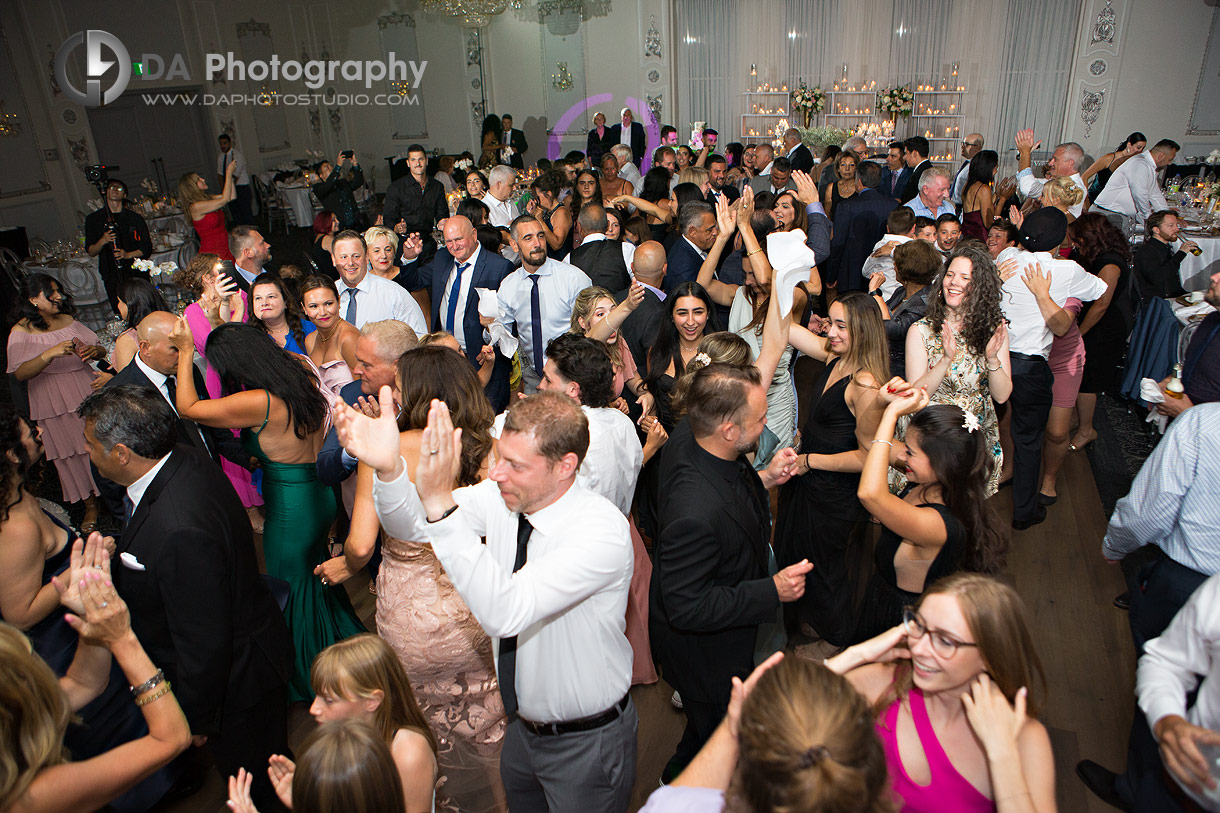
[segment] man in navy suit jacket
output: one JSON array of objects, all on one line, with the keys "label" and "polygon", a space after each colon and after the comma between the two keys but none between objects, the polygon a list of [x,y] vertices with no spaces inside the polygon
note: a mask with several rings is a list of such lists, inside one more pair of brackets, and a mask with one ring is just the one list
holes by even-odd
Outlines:
[{"label": "man in navy suit jacket", "polygon": [[900,202],[912,171],[906,164],[904,157],[905,149],[902,142],[895,141],[889,144],[886,160],[886,166],[882,169],[878,189],[884,195]]},{"label": "man in navy suit jacket", "polygon": [[693,201],[683,205],[679,213],[679,228],[681,236],[672,245],[667,254],[668,269],[666,273],[664,290],[668,294],[685,282],[694,282],[710,248],[719,234],[714,207],[703,201]]},{"label": "man in navy suit jacket", "polygon": [[791,165],[792,171],[812,172],[814,165],[814,158],[809,148],[802,143],[800,132],[793,127],[784,134],[784,146]]},{"label": "man in navy suit jacket", "polygon": [[632,111],[626,107],[621,110],[621,123],[613,125],[610,129],[608,140],[611,146],[622,142],[623,128],[630,128],[630,145],[633,155],[633,161],[638,169],[641,165],[642,159],[646,152],[646,137],[643,125],[634,121]]},{"label": "man in navy suit jacket", "polygon": [[865,188],[855,195],[840,202],[833,210],[834,219],[831,246],[830,269],[837,269],[837,289],[840,294],[852,290],[864,290],[867,282],[861,273],[864,263],[885,231],[888,216],[898,205],[896,201],[874,188],[879,170],[875,164],[866,161],[867,167],[861,164],[862,174],[860,180]]},{"label": "man in navy suit jacket", "polygon": [[[421,243],[415,234],[404,243],[403,258],[408,261],[404,273],[418,275],[410,288],[427,287],[432,295],[431,325],[437,330],[447,330],[455,336],[472,365],[479,366],[477,359],[484,345],[484,330],[479,320],[477,288],[497,290],[502,280],[514,270],[512,264],[498,255],[482,250],[473,225],[463,215],[447,218],[444,229],[445,247],[436,254],[432,261],[420,268],[416,261]],[[497,414],[508,406],[511,361],[497,351],[492,377],[484,391]]]}]

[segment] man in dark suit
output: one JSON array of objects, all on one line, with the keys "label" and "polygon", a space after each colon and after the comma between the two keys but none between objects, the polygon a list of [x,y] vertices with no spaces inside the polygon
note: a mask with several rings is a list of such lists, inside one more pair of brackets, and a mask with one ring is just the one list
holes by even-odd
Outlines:
[{"label": "man in dark suit", "polygon": [[790,128],[784,135],[784,145],[787,152],[786,155],[790,162],[792,171],[811,172],[814,166],[814,158],[809,148],[802,143],[800,132],[794,128]]},{"label": "man in dark suit", "polygon": [[112,569],[115,586],[130,608],[132,628],[153,660],[171,683],[198,745],[206,744],[222,776],[234,775],[241,766],[254,775],[253,797],[260,810],[283,810],[265,773],[270,754],[287,752],[287,684],[293,668],[293,645],[281,611],[258,572],[249,518],[223,472],[193,447],[173,443],[175,414],[163,396],[142,386],[105,387],[89,396],[79,408],[90,458],[102,475],[126,487],[131,516]]},{"label": "man in dark suit", "polygon": [[620,328],[620,332],[627,344],[639,370],[645,371],[647,366],[647,353],[656,338],[659,327],[667,312],[663,287],[667,267],[664,247],[658,241],[646,241],[637,247],[633,257],[632,270],[635,280],[645,287],[644,300],[626,318]]},{"label": "man in dark suit", "polygon": [[615,293],[625,291],[631,284],[622,244],[618,241],[606,240],[605,235],[608,225],[608,217],[603,206],[595,203],[589,203],[582,207],[577,218],[577,224],[583,237],[581,244],[571,252],[569,262],[584,271],[594,286],[598,286]]},{"label": "man in dark suit", "polygon": [[234,272],[231,276],[239,289],[249,295],[252,283],[263,271],[265,266],[271,259],[270,245],[255,227],[246,225],[239,225],[232,228],[229,233],[229,248],[234,257]]},{"label": "man in dark suit", "polygon": [[911,170],[911,174],[901,196],[900,202],[904,204],[913,199],[919,192],[919,181],[923,173],[933,165],[928,158],[930,147],[927,138],[920,136],[914,136],[905,140],[904,144],[905,150],[904,161]]},{"label": "man in dark suit", "polygon": [[[504,258],[481,249],[475,229],[469,220],[461,215],[446,219],[444,230],[445,247],[437,252],[432,261],[421,267],[415,260],[422,246],[415,234],[404,243],[403,256],[408,262],[404,273],[417,275],[417,283],[412,288],[425,287],[431,291],[431,323],[434,329],[448,331],[454,335],[473,366],[480,366],[479,358],[484,349],[484,330],[479,320],[477,288],[497,290],[502,280],[513,271],[512,265]],[[509,395],[508,383],[512,362],[495,349],[496,357],[492,378],[484,390],[497,414],[508,406]]]},{"label": "man in dark suit", "polygon": [[836,290],[841,294],[847,291],[867,289],[867,281],[862,274],[863,265],[884,233],[888,216],[899,204],[876,188],[880,172],[876,164],[867,161],[858,171],[861,183],[865,188],[852,197],[842,200],[833,210],[834,218],[831,243],[830,268],[836,270]]},{"label": "man in dark suit", "polygon": [[678,213],[679,236],[668,251],[668,268],[665,281],[665,292],[670,293],[683,282],[694,282],[711,246],[719,233],[714,208],[703,201],[693,201],[683,205]]},{"label": "man in dark suit", "polygon": [[727,183],[727,162],[724,156],[713,153],[707,158],[706,165],[709,175],[710,188],[707,197],[707,202],[714,205],[718,197],[722,195],[730,205],[739,198],[741,193],[734,185]]},{"label": "man in dark suit", "polygon": [[513,118],[509,113],[502,116],[503,143],[512,148],[513,152],[509,159],[509,165],[517,169],[524,169],[523,153],[529,148],[522,130],[513,128]]},{"label": "man in dark suit", "polygon": [[906,164],[904,157],[905,149],[903,142],[897,141],[889,143],[886,161],[886,166],[882,168],[878,190],[896,201],[901,203],[901,197],[904,192],[912,171]]},{"label": "man in dark suit", "polygon": [[696,372],[690,385],[687,417],[675,428],[661,454],[658,534],[654,544],[654,569],[650,589],[650,633],[655,658],[663,666],[665,679],[680,693],[688,725],[661,779],[668,782],[693,758],[723,718],[728,706],[732,677],[744,678],[753,670],[757,626],[775,619],[780,602],[794,601],[804,593],[805,575],[812,567],[806,560],[769,577],[767,547],[771,526],[766,488],[788,481],[796,467],[796,453],[789,448],[778,452],[766,470],[757,474],[744,455],[755,449],[765,423],[766,393],[757,370],[715,363]]},{"label": "man in dark suit", "polygon": [[[624,143],[631,147],[633,158],[633,162],[638,169],[646,152],[646,135],[643,125],[633,120],[633,115],[630,108],[624,107],[621,111],[621,123],[613,125],[610,129],[610,144]],[[624,131],[630,134],[624,137]]]}]

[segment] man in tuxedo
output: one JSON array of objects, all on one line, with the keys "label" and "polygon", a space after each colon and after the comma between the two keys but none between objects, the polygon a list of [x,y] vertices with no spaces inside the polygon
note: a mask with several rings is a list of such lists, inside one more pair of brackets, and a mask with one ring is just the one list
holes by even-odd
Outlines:
[{"label": "man in tuxedo", "polygon": [[172,685],[198,745],[206,744],[222,776],[234,775],[242,766],[254,775],[253,797],[260,810],[283,810],[267,777],[266,766],[271,753],[287,754],[287,684],[293,668],[293,646],[282,613],[259,574],[249,519],[223,472],[193,447],[174,443],[175,414],[163,396],[143,386],[106,387],[88,396],[79,408],[90,458],[102,475],[126,487],[130,516],[112,571],[116,588],[130,609],[132,629]]},{"label": "man in tuxedo", "polygon": [[878,188],[882,193],[898,202],[902,202],[901,198],[904,193],[912,171],[905,163],[905,148],[902,142],[896,141],[889,144],[886,160],[886,166],[882,169]]},{"label": "man in tuxedo", "polygon": [[954,179],[951,192],[951,198],[954,204],[960,208],[969,172],[970,160],[984,148],[984,137],[978,133],[970,133],[963,138],[960,147],[960,153],[963,159]]},{"label": "man in tuxedo", "polygon": [[263,272],[265,266],[271,259],[270,245],[255,227],[247,225],[238,225],[229,231],[229,250],[233,254],[236,273],[232,276],[235,284],[243,291],[249,294],[252,281]]},{"label": "man in tuxedo", "polygon": [[654,241],[646,241],[637,247],[633,257],[632,270],[634,277],[645,289],[644,300],[626,318],[620,328],[620,332],[626,342],[638,368],[642,371],[646,370],[648,350],[656,339],[659,326],[666,314],[665,295],[663,288],[667,267],[665,250],[661,243]]},{"label": "man in tuxedo", "polygon": [[719,233],[714,208],[702,200],[683,204],[678,214],[680,239],[675,240],[668,253],[668,268],[665,281],[665,290],[667,294],[683,283],[695,281],[709,250]]},{"label": "man in tuxedo", "polygon": [[800,133],[796,128],[791,128],[785,132],[783,139],[787,157],[791,164],[791,170],[796,171],[811,172],[814,165],[814,158],[809,148],[802,143]]},{"label": "man in tuxedo", "polygon": [[632,112],[630,108],[625,107],[620,111],[621,122],[612,126],[610,134],[610,142],[616,144],[623,144],[631,148],[634,163],[638,169],[646,152],[646,137],[643,125],[638,122],[634,121]]},{"label": "man in tuxedo", "polygon": [[513,152],[508,161],[509,165],[517,169],[524,169],[523,153],[529,148],[522,130],[513,128],[513,118],[509,113],[502,116],[503,143],[512,148]]},{"label": "man in tuxedo", "polygon": [[928,156],[930,152],[930,147],[927,138],[920,136],[912,136],[904,141],[905,150],[904,161],[911,172],[906,185],[900,197],[902,203],[906,203],[913,199],[919,192],[919,184],[922,174],[932,166]]},{"label": "man in tuxedo", "polygon": [[[418,236],[413,235],[404,244],[403,257],[409,261],[404,273],[418,273],[418,284],[430,290],[432,306],[432,325],[453,334],[472,365],[479,367],[479,357],[484,349],[484,332],[479,320],[477,288],[498,290],[503,279],[513,271],[512,265],[502,257],[483,250],[478,242],[476,230],[466,217],[454,216],[447,219],[443,230],[445,246],[437,252],[432,261],[417,268],[420,245]],[[497,351],[492,377],[485,390],[497,414],[508,406],[508,384],[512,361]]]},{"label": "man in tuxedo", "polygon": [[724,156],[713,153],[708,157],[706,164],[709,174],[709,181],[711,185],[707,198],[707,202],[714,205],[717,198],[723,195],[728,203],[732,204],[739,198],[741,193],[734,185],[727,183],[727,162]]},{"label": "man in tuxedo", "polygon": [[630,286],[631,280],[627,268],[628,256],[625,251],[626,243],[607,240],[605,234],[608,227],[608,217],[604,207],[595,203],[589,203],[582,207],[577,218],[577,224],[584,238],[580,245],[573,250],[566,261],[584,271],[594,285],[615,293],[623,292]]},{"label": "man in tuxedo", "polygon": [[766,470],[757,473],[744,455],[756,449],[766,418],[766,391],[754,366],[742,368],[716,363],[697,371],[690,385],[687,416],[678,424],[661,452],[659,530],[654,545],[654,569],[650,589],[650,632],[655,659],[663,666],[665,679],[680,693],[688,725],[661,779],[669,782],[693,758],[723,718],[728,706],[732,677],[745,678],[753,669],[758,625],[775,620],[780,603],[794,601],[804,593],[805,575],[812,567],[807,560],[787,567],[773,577],[768,575],[768,543],[771,523],[766,489],[789,480],[796,467],[796,453],[790,449],[780,450]]},{"label": "man in tuxedo", "polygon": [[866,162],[859,167],[859,177],[864,188],[857,194],[841,201],[833,210],[834,217],[831,246],[831,268],[837,270],[836,289],[840,294],[853,290],[865,290],[867,281],[862,274],[863,265],[884,233],[889,213],[899,206],[897,202],[875,188],[879,181],[880,170],[875,163]]}]

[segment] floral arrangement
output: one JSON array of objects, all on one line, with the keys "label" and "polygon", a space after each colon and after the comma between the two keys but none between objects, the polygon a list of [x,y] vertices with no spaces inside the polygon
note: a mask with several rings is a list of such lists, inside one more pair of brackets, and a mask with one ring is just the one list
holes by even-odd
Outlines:
[{"label": "floral arrangement", "polygon": [[155,198],[159,195],[159,188],[157,183],[146,177],[140,182],[141,189],[142,187],[148,195]]},{"label": "floral arrangement", "polygon": [[818,86],[811,89],[803,82],[791,92],[791,108],[802,113],[820,113],[824,109],[826,96],[825,92]]},{"label": "floral arrangement", "polygon": [[1205,158],[1205,162],[1210,165],[1220,165],[1220,149],[1215,149]]},{"label": "floral arrangement", "polygon": [[816,155],[820,156],[827,146],[834,145],[842,145],[852,133],[848,130],[830,126],[823,126],[819,127],[801,127],[795,128],[800,132],[803,144],[808,147]]},{"label": "floral arrangement", "polygon": [[454,163],[453,168],[464,172],[468,172],[473,169],[474,165],[472,160],[468,158],[462,158]]},{"label": "floral arrangement", "polygon": [[884,89],[878,93],[877,101],[878,109],[882,111],[901,115],[905,118],[912,114],[914,100],[913,93],[907,86],[899,86]]}]

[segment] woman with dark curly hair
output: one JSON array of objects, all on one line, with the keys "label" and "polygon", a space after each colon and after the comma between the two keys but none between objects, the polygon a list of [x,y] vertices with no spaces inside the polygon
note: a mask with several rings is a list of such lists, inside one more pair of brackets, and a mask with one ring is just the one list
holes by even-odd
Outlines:
[{"label": "woman with dark curly hair", "polygon": [[316,326],[302,316],[300,299],[290,293],[283,279],[276,272],[263,272],[252,282],[250,290],[250,305],[247,322],[263,331],[274,340],[277,345],[291,352],[306,356],[306,337],[316,330]]},{"label": "woman with dark curly hair", "polygon": [[1119,372],[1133,325],[1137,301],[1132,292],[1130,246],[1120,230],[1101,214],[1088,213],[1069,225],[1068,231],[1081,265],[1106,283],[1106,292],[1096,300],[1086,304],[1081,312],[1079,330],[1084,339],[1086,354],[1084,372],[1076,402],[1076,413],[1079,424],[1069,449],[1078,450],[1097,438],[1092,424],[1098,392],[1117,390],[1119,382]]},{"label": "woman with dark curly hair", "polygon": [[[960,570],[996,574],[1002,570],[1007,543],[986,500],[985,487],[993,461],[975,416],[954,405],[928,405],[927,390],[913,388],[900,378],[893,378],[880,392],[880,399],[887,403],[869,450],[857,493],[866,510],[883,525],[874,553],[875,570],[867,588],[854,639],[859,643],[901,623],[903,608],[914,604],[927,585]],[[889,489],[887,474],[890,466],[904,470],[907,486],[896,497]],[[911,416],[903,442],[894,435],[900,417]]]},{"label": "woman with dark curly hair", "polygon": [[481,130],[481,152],[478,164],[479,169],[489,168],[501,164],[500,153],[504,146],[501,118],[493,114],[485,117]]},{"label": "woman with dark curly hair", "polygon": [[1005,403],[1013,390],[1006,323],[1001,308],[1001,282],[995,265],[984,245],[975,241],[967,241],[954,249],[945,268],[933,283],[928,299],[927,315],[908,329],[906,345],[906,376],[913,386],[927,388],[931,403],[956,405],[978,417],[994,459],[987,487],[988,496],[997,492],[1002,458],[997,419],[992,402]]},{"label": "woman with dark curly hair", "polygon": [[91,391],[95,373],[87,363],[104,357],[105,351],[94,332],[74,318],[75,308],[58,281],[49,275],[34,272],[25,278],[19,291],[14,315],[16,319],[8,338],[6,372],[27,383],[31,416],[43,431],[49,459],[56,465],[65,503],[84,502],[83,530],[93,530],[97,522],[97,489],[91,473],[82,420],[76,415],[76,409]]},{"label": "woman with dark curly hair", "polygon": [[262,537],[267,573],[289,583],[289,596],[284,613],[295,644],[295,670],[289,686],[291,700],[311,699],[310,666],[316,654],[337,641],[365,631],[342,588],[330,589],[313,576],[314,567],[326,557],[328,533],[337,511],[333,492],[317,480],[316,460],[328,430],[329,405],[304,361],[280,348],[254,325],[225,324],[212,331],[206,346],[208,359],[222,379],[224,398],[199,400],[191,374],[193,338],[185,320],[179,320],[169,339],[179,350],[176,402],[178,414],[205,426],[242,430],[243,448],[258,461],[262,470],[266,518]]},{"label": "woman with dark curly hair", "polygon": [[[503,810],[503,790],[498,771],[498,757],[506,721],[494,669],[490,639],[470,612],[434,554],[424,526],[407,539],[383,535],[383,558],[377,577],[377,631],[398,654],[424,715],[442,746],[437,756],[443,782],[438,808],[483,811]],[[476,373],[466,359],[443,345],[418,347],[405,353],[398,362],[395,397],[401,401],[399,446],[409,476],[414,477],[422,435],[433,398],[449,404],[454,425],[462,429],[462,459],[456,487],[474,484],[486,479],[492,445],[490,430],[495,418]],[[357,493],[345,552],[316,570],[326,581],[341,582],[362,569],[371,557],[380,527],[373,501],[373,469],[362,463],[357,469]]]}]

